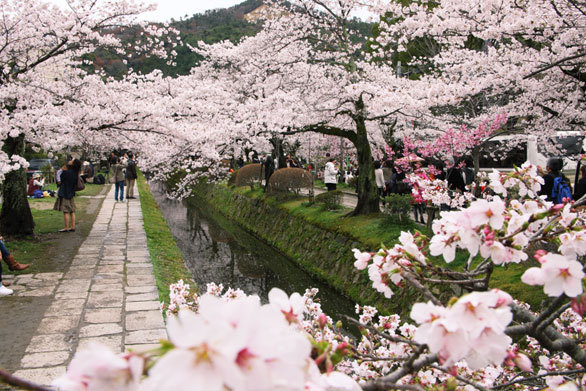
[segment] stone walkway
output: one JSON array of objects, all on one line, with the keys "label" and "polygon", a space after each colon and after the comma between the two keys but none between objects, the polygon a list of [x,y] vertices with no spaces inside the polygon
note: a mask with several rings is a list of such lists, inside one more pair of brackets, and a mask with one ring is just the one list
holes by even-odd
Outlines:
[{"label": "stone walkway", "polygon": [[64,373],[67,365],[77,350],[87,347],[92,343],[105,344],[117,353],[131,349],[136,351],[150,349],[161,339],[167,338],[148,250],[139,198],[122,203],[115,202],[112,187],[87,238],[78,251],[69,270],[65,273],[22,274],[11,279],[16,296],[42,296],[51,295],[53,299],[40,324],[37,333],[32,339],[20,364],[21,368],[13,374],[47,386],[55,378]]}]

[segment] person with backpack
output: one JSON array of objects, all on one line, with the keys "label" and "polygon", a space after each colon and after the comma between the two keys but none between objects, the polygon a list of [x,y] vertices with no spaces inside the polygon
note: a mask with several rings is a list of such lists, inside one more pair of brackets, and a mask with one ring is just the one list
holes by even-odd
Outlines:
[{"label": "person with backpack", "polygon": [[558,158],[550,158],[547,162],[546,168],[547,172],[543,177],[544,183],[539,193],[540,196],[545,196],[547,201],[557,204],[563,203],[564,199],[572,200],[572,192],[569,180],[561,171],[563,164],[562,159]]}]

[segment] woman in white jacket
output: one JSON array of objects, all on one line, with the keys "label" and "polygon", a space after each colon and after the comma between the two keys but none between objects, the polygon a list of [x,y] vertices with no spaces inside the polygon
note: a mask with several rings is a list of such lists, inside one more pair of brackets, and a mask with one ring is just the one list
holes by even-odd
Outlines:
[{"label": "woman in white jacket", "polygon": [[335,166],[335,159],[331,157],[327,163],[326,162],[324,173],[324,182],[329,192],[330,191],[336,190],[337,178],[338,171]]}]

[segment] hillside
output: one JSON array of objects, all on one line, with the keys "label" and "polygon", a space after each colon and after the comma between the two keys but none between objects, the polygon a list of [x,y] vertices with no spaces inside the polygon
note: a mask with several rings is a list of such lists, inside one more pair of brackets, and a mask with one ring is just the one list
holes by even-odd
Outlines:
[{"label": "hillside", "polygon": [[[200,41],[210,44],[226,40],[237,42],[243,37],[256,34],[262,27],[262,23],[247,20],[246,15],[252,12],[263,4],[262,0],[248,0],[229,8],[211,10],[201,14],[196,14],[188,18],[171,21],[170,25],[178,30],[183,41],[194,47]],[[145,74],[157,69],[161,70],[165,76],[173,76],[189,74],[191,68],[197,65],[202,58],[184,46],[174,48],[177,52],[176,66],[167,65],[165,60],[135,55],[128,56],[126,65],[118,55],[100,49],[86,58],[94,65],[87,70],[102,69],[109,75],[117,78],[127,73],[130,68],[137,72]],[[140,41],[140,28],[128,28],[115,32],[124,42],[133,43]],[[371,34],[371,25],[355,19],[350,26],[359,32],[360,40],[364,43],[364,37]]]}]

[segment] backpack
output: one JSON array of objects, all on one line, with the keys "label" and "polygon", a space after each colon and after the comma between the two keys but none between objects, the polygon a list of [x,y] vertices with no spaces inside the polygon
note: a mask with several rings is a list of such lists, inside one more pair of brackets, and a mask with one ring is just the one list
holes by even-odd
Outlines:
[{"label": "backpack", "polygon": [[43,191],[39,190],[35,190],[32,197],[35,198],[43,198],[44,196]]},{"label": "backpack", "polygon": [[568,182],[561,176],[559,176],[554,178],[552,194],[552,198],[556,204],[560,204],[564,203],[564,199],[572,200],[572,193],[571,188]]},{"label": "backpack", "polygon": [[103,175],[102,174],[98,174],[98,175],[94,177],[94,182],[92,183],[101,185],[105,184],[105,179]]}]

